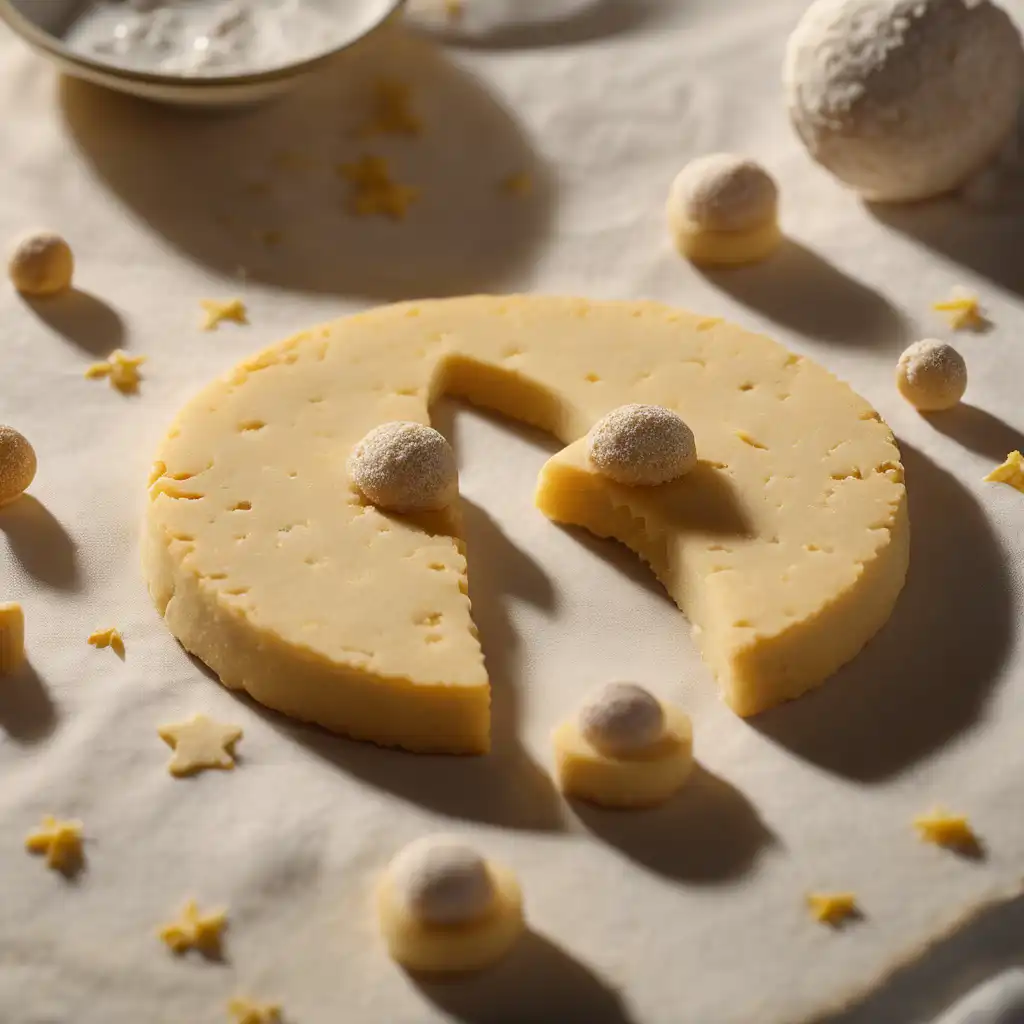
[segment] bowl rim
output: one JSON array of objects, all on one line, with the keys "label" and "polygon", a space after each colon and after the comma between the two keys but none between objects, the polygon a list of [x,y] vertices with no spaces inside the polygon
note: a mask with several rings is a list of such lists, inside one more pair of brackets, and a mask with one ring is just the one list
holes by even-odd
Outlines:
[{"label": "bowl rim", "polygon": [[154,86],[195,90],[265,84],[294,77],[311,71],[340,53],[356,45],[395,16],[407,0],[385,0],[381,15],[360,33],[329,49],[295,62],[259,71],[218,75],[192,75],[144,71],[93,59],[67,46],[57,37],[43,30],[14,7],[10,0],[0,0],[0,22],[5,22],[11,29],[31,46],[62,62],[80,67],[93,73]]}]

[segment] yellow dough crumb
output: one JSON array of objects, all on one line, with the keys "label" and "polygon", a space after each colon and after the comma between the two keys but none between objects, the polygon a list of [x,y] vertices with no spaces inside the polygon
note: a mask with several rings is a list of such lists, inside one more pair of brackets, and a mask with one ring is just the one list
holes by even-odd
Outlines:
[{"label": "yellow dough crumb", "polygon": [[47,866],[55,870],[69,870],[81,860],[82,852],[82,822],[75,820],[61,821],[48,814],[43,819],[40,829],[31,833],[26,837],[25,846],[28,851],[37,854],[45,854]]},{"label": "yellow dough crumb", "polygon": [[94,631],[88,638],[88,643],[98,649],[111,648],[118,656],[124,658],[125,648],[122,635],[118,629],[113,627]]},{"label": "yellow dough crumb", "polygon": [[20,497],[33,481],[37,468],[37,458],[31,443],[17,429],[0,424],[0,508],[8,504]]},{"label": "yellow dough crumb", "polygon": [[410,101],[410,88],[406,83],[390,80],[383,80],[376,85],[372,101],[372,112],[370,118],[357,133],[361,138],[382,134],[415,135],[420,133],[423,124],[412,111]]},{"label": "yellow dough crumb", "polygon": [[206,315],[202,324],[202,330],[209,331],[217,329],[221,322],[229,321],[242,325],[248,325],[247,312],[245,304],[241,299],[234,298],[222,301],[206,299],[199,302]]},{"label": "yellow dough crumb", "polygon": [[168,765],[169,772],[178,777],[190,775],[207,768],[230,770],[235,767],[233,746],[243,737],[242,727],[217,722],[200,713],[185,722],[160,726],[157,733],[174,751],[174,756]]},{"label": "yellow dough crumb", "polygon": [[946,314],[950,326],[955,330],[979,330],[987,325],[988,321],[982,313],[978,297],[972,293],[955,288],[949,299],[934,303],[933,310]]},{"label": "yellow dough crumb", "polygon": [[281,1010],[279,1005],[273,1004],[259,1005],[246,998],[236,997],[230,1000],[228,1004],[228,1012],[235,1024],[278,1024],[281,1020]]},{"label": "yellow dough crumb", "polygon": [[941,809],[937,809],[929,813],[917,816],[912,823],[918,831],[921,841],[941,846],[966,848],[976,846],[977,839],[965,816],[951,814]]},{"label": "yellow dough crumb", "polygon": [[501,190],[508,195],[518,197],[525,197],[531,194],[533,189],[533,177],[527,172],[518,172],[505,177],[500,184]]},{"label": "yellow dough crumb", "polygon": [[834,926],[840,924],[849,918],[857,915],[858,911],[855,894],[848,892],[838,893],[810,893],[807,897],[807,903],[813,917],[819,922]]},{"label": "yellow dough crumb", "polygon": [[364,154],[356,163],[339,165],[338,173],[351,183],[350,212],[356,216],[384,215],[397,220],[404,219],[409,206],[419,199],[419,189],[394,182],[391,177],[387,161],[379,157]]},{"label": "yellow dough crumb", "polygon": [[1024,458],[1020,451],[1015,450],[1009,453],[1005,461],[984,477],[985,482],[998,482],[1005,483],[1024,493]]},{"label": "yellow dough crumb", "polygon": [[138,367],[145,361],[146,356],[131,356],[119,349],[112,352],[107,360],[95,363],[88,367],[85,372],[86,378],[91,379],[109,378],[112,387],[126,394],[136,392],[141,378]]},{"label": "yellow dough crumb", "polygon": [[19,668],[24,661],[24,615],[21,605],[16,602],[0,603],[0,676],[11,674]]},{"label": "yellow dough crumb", "polygon": [[160,928],[158,933],[159,937],[174,953],[179,954],[191,949],[214,951],[219,948],[222,933],[227,923],[227,913],[222,910],[206,914],[201,914],[195,900],[189,900],[185,906],[179,919]]}]

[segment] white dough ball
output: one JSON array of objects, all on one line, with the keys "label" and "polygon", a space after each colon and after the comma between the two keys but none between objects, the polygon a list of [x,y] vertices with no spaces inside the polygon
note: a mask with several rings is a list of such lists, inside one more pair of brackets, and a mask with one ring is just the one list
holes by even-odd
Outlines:
[{"label": "white dough ball", "polygon": [[24,294],[32,296],[49,296],[65,290],[71,285],[74,267],[73,255],[69,245],[60,235],[49,231],[34,231],[24,236],[16,242],[9,259],[9,276],[16,289]]},{"label": "white dough ball", "polygon": [[437,431],[420,423],[395,421],[383,424],[370,431],[353,449],[348,461],[348,470],[355,484],[370,502],[384,509],[399,513],[442,509],[452,503],[458,495],[458,475],[454,453],[444,436]]},{"label": "white dough ball", "polygon": [[671,226],[687,223],[708,231],[723,232],[740,232],[752,230],[773,221],[777,217],[778,189],[773,177],[759,164],[748,158],[728,153],[713,153],[693,160],[680,171],[671,187],[668,206],[668,215]]},{"label": "white dough ball", "polygon": [[578,719],[581,733],[598,751],[609,756],[634,754],[649,748],[663,736],[665,724],[664,710],[659,700],[644,688],[632,683],[610,683],[600,688],[580,708]]},{"label": "white dough ball", "polygon": [[791,120],[813,158],[869,200],[897,202],[928,198],[955,189],[996,154],[1013,130],[1024,85],[1024,47],[1010,16],[989,0],[814,0],[790,37],[784,64],[784,81]]},{"label": "white dough ball", "polygon": [[0,506],[6,505],[20,497],[33,481],[37,468],[37,458],[31,443],[20,432],[9,426],[0,425]]},{"label": "white dough ball", "polygon": [[409,913],[424,923],[434,925],[462,924],[481,918],[492,908],[495,898],[495,883],[485,860],[475,849],[456,839],[442,836],[429,836],[412,842],[396,855],[389,866],[388,875],[397,900]]},{"label": "white dough ball", "polygon": [[697,462],[696,444],[692,431],[675,412],[660,406],[633,403],[621,406],[613,410],[597,422],[587,436],[588,455],[595,467],[608,478],[625,485],[659,485],[676,479],[693,469]]},{"label": "white dough ball", "polygon": [[901,394],[920,411],[937,411],[951,408],[959,402],[967,388],[967,368],[963,357],[949,344],[931,339],[924,339],[912,344],[902,354],[896,367],[896,384]]}]

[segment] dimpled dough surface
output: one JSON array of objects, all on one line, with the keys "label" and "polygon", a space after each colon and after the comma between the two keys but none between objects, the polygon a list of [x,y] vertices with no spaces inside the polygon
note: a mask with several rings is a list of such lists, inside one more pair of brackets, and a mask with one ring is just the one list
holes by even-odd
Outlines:
[{"label": "dimpled dough surface", "polygon": [[[261,353],[203,391],[179,416],[160,449],[151,479],[145,562],[151,593],[174,634],[230,687],[243,688],[263,704],[352,736],[418,751],[481,752],[489,745],[489,696],[480,646],[471,618],[458,511],[399,518],[366,504],[345,475],[347,452],[370,428],[390,420],[428,421],[430,403],[443,394],[458,395],[542,428],[569,445],[544,470],[537,501],[547,514],[623,540],[644,557],[700,632],[702,650],[734,711],[748,715],[803,693],[852,657],[886,620],[906,575],[908,530],[902,466],[890,431],[865,401],[814,363],[757,334],[657,304],[518,297],[471,297],[381,308],[306,332]],[[590,472],[580,439],[600,416],[627,402],[655,403],[677,410],[695,431],[701,461],[694,472],[663,488],[624,488]]]}]

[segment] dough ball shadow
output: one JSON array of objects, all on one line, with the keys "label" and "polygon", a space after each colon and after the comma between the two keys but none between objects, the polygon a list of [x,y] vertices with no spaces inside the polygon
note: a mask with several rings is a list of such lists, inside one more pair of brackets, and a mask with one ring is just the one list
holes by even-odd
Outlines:
[{"label": "dough ball shadow", "polygon": [[806,759],[841,776],[868,782],[882,781],[942,747],[977,721],[1007,659],[1018,613],[1002,553],[984,511],[957,479],[901,439],[900,443],[909,494],[911,546],[909,576],[889,621],[855,658],[819,688],[795,701],[748,720],[752,727]]},{"label": "dough ball shadow", "polygon": [[47,324],[53,331],[85,352],[97,356],[107,356],[112,350],[122,347],[125,334],[125,326],[119,313],[100,298],[88,292],[73,288],[63,294],[39,299],[26,300],[26,304],[38,318]]},{"label": "dough ball shadow", "polygon": [[11,504],[0,509],[0,535],[5,536],[14,559],[28,575],[38,582],[55,589],[74,592],[80,589],[81,581],[75,544],[63,526],[45,506],[30,494],[24,494]]},{"label": "dough ball shadow", "polygon": [[1011,450],[1024,450],[1024,434],[987,411],[962,401],[954,408],[939,413],[929,414],[925,417],[932,428],[956,441],[966,448],[995,462],[1002,462]]},{"label": "dough ball shadow", "polygon": [[30,663],[26,661],[15,673],[4,679],[0,692],[0,730],[14,742],[27,745],[43,741],[53,733],[58,721],[57,710],[50,697],[44,682]]},{"label": "dough ball shadow", "polygon": [[[503,290],[532,265],[532,257],[547,235],[552,209],[554,183],[512,114],[476,80],[427,42],[393,28],[377,34],[274,103],[240,110],[199,113],[155,105],[69,78],[62,79],[58,98],[71,141],[80,156],[139,221],[184,255],[214,272],[235,276],[242,268],[250,280],[295,291],[382,300]],[[404,220],[351,214],[352,185],[342,169],[368,155],[385,158],[393,181],[420,190]],[[417,135],[371,134],[364,131],[374,107],[375,90],[383,81],[408,85],[410,109],[423,125]],[[502,183],[518,173],[530,176],[530,194],[512,194]]]}]

